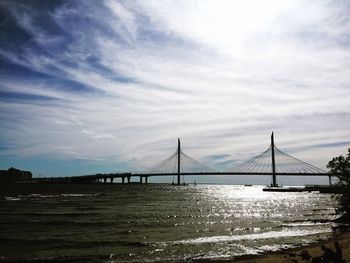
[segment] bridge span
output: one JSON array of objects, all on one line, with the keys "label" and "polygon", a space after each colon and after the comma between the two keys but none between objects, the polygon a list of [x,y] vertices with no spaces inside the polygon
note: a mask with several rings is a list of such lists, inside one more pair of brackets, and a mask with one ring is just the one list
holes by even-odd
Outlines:
[{"label": "bridge span", "polygon": [[113,183],[115,178],[121,178],[122,183],[130,183],[132,177],[139,177],[139,182],[147,184],[150,176],[172,176],[177,178],[177,185],[181,185],[181,176],[187,176],[192,175],[201,176],[210,175],[214,176],[227,175],[241,175],[245,176],[254,175],[272,176],[272,181],[271,186],[275,187],[278,186],[277,181],[277,176],[329,176],[329,185],[332,182],[331,175],[319,168],[283,152],[277,148],[274,142],[274,135],[272,131],[271,138],[271,142],[268,148],[260,154],[237,165],[232,166],[229,170],[225,171],[216,170],[193,159],[181,150],[181,144],[179,138],[176,151],[166,159],[154,166],[146,170],[136,173],[122,173],[100,174],[80,176],[48,178],[41,178],[42,182],[44,180],[63,182]]}]

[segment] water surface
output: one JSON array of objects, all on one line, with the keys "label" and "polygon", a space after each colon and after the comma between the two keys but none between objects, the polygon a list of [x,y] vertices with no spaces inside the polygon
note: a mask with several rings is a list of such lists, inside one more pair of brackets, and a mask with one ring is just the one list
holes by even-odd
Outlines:
[{"label": "water surface", "polygon": [[210,185],[184,186],[150,185],[132,185],[106,186],[100,185],[95,187],[89,185],[85,191],[83,186],[76,190],[52,189],[48,193],[27,189],[25,194],[3,194],[0,201],[0,256],[4,259],[59,259],[78,262],[140,262],[175,261],[218,258],[225,259],[247,254],[254,254],[297,246],[328,238],[332,230],[332,220],[336,217],[333,200],[330,195],[314,193],[281,193],[263,192],[261,187],[226,186]]}]

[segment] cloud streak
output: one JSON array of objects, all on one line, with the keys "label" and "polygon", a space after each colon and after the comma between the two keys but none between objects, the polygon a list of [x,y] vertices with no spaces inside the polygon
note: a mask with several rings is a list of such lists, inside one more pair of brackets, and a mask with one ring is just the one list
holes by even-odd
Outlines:
[{"label": "cloud streak", "polygon": [[12,146],[0,151],[9,163],[18,156],[29,158],[41,156],[98,160],[114,158],[116,164],[129,169],[141,169],[165,158],[174,151],[177,136],[182,138],[184,150],[190,155],[211,165],[221,166],[220,162],[230,163],[229,156],[234,160],[241,160],[267,148],[270,131],[275,130],[280,148],[290,149],[294,155],[323,168],[332,155],[343,151],[348,140],[350,115],[349,60],[350,19],[346,14],[350,7],[346,2],[272,1],[228,1],[203,1],[200,5],[195,1],[108,1],[99,4],[83,1],[54,1],[38,8],[39,3],[4,1],[0,7],[7,16],[0,23],[4,35],[14,32],[8,40],[1,38],[0,55],[0,118],[3,124],[0,128],[1,140]]}]

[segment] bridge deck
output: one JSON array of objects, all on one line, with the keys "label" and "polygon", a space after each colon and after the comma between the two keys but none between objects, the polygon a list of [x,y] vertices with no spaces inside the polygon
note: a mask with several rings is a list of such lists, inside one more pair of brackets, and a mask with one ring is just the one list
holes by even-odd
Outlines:
[{"label": "bridge deck", "polygon": [[[180,173],[180,175],[259,175],[270,176],[274,174],[272,173],[265,173],[245,172],[208,172],[198,173],[192,172],[190,173]],[[326,173],[278,173],[278,172],[274,175],[281,176],[330,176],[330,174]],[[131,176],[176,176],[179,174],[177,173],[139,173],[141,174],[136,173],[135,174],[131,174]]]}]

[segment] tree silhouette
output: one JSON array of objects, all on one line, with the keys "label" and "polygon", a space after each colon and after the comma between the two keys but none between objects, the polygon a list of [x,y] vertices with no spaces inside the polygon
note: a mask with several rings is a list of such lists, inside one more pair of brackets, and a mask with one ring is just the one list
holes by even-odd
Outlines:
[{"label": "tree silhouette", "polygon": [[327,166],[330,170],[329,173],[333,176],[337,177],[339,186],[345,188],[341,195],[336,196],[339,202],[339,212],[343,212],[343,220],[350,222],[350,147],[348,150],[347,156],[341,156],[335,157],[329,162]]}]

